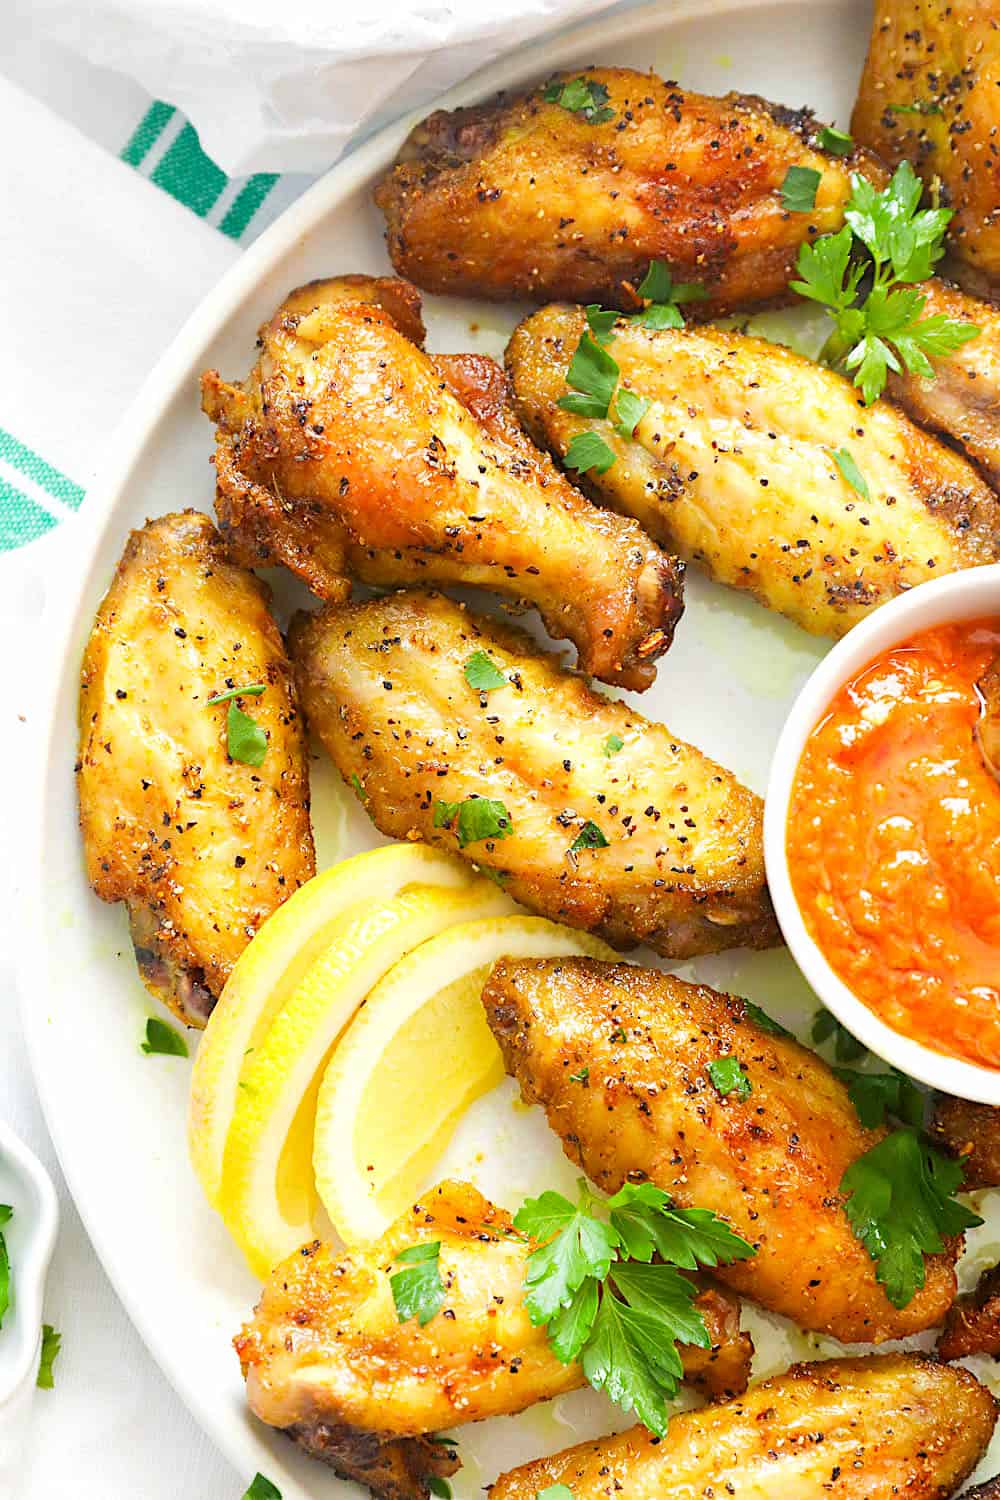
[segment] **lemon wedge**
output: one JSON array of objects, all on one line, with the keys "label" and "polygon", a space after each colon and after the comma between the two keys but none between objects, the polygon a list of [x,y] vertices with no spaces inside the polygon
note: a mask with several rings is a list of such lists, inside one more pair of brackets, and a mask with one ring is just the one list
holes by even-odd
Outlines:
[{"label": "lemon wedge", "polygon": [[265,1036],[269,1026],[317,957],[333,942],[339,928],[374,903],[389,900],[412,884],[468,889],[477,880],[462,860],[420,844],[395,844],[366,852],[344,861],[307,882],[266,920],[237,962],[201,1038],[192,1074],[188,1123],[189,1152],[196,1174],[209,1201],[217,1206],[226,1137],[235,1111],[244,1065]]},{"label": "lemon wedge", "polygon": [[334,939],[309,966],[244,1064],[238,1081],[236,1105],[226,1138],[217,1207],[256,1276],[265,1278],[277,1262],[326,1229],[316,1192],[312,1163],[316,1097],[328,1057],[348,1022],[386,971],[413,948],[457,923],[513,910],[509,897],[480,877],[454,889],[415,886],[387,901],[367,902],[336,929]]},{"label": "lemon wedge", "polygon": [[601,941],[542,918],[514,915],[472,921],[450,927],[400,959],[375,986],[333,1053],[320,1085],[316,1104],[314,1158],[316,1188],[334,1227],[348,1244],[374,1240],[413,1201],[447,1144],[463,1111],[504,1076],[501,1056],[480,1001],[490,967],[500,956],[539,957],[580,954],[612,960],[617,956]]}]

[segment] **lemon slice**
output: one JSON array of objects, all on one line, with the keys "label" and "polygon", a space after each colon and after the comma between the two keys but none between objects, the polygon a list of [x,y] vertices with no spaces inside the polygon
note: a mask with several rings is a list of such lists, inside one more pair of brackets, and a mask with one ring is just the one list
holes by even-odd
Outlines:
[{"label": "lemon slice", "polygon": [[372,902],[388,900],[412,884],[468,889],[476,879],[462,860],[420,844],[396,844],[365,852],[343,862],[307,882],[267,919],[237,962],[200,1040],[191,1080],[188,1132],[190,1158],[205,1194],[213,1205],[217,1203],[226,1136],[236,1107],[238,1086],[247,1057],[259,1045],[272,1021],[319,954],[331,944],[339,928]]},{"label": "lemon slice", "polygon": [[328,1056],[347,1023],[385,972],[411,949],[455,924],[513,909],[509,897],[483,879],[454,890],[416,886],[388,901],[369,903],[337,930],[333,942],[315,959],[244,1064],[238,1086],[236,1106],[226,1140],[217,1206],[231,1232],[243,1250],[252,1270],[263,1279],[280,1260],[325,1229],[313,1179],[312,1152],[317,1091]]},{"label": "lemon slice", "polygon": [[503,1077],[502,1059],[481,1003],[482,989],[492,963],[501,956],[534,957],[583,954],[612,960],[616,955],[601,941],[541,918],[513,915],[460,924],[429,940],[395,964],[373,990],[337,1046],[320,1085],[316,1107],[314,1161],[317,1191],[337,1232],[349,1244],[376,1239],[416,1197],[446,1145],[464,1109]]}]

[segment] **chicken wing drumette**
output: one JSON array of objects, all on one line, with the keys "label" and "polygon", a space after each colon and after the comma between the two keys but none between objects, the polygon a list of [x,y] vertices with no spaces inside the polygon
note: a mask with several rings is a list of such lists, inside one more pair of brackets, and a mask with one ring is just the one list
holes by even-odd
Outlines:
[{"label": "chicken wing drumette", "polygon": [[681,611],[681,567],[648,539],[638,524],[592,506],[527,438],[512,413],[505,376],[493,361],[479,356],[430,357],[423,351],[419,299],[413,288],[400,281],[351,276],[310,284],[294,291],[261,332],[261,354],[245,382],[229,384],[211,370],[203,379],[203,405],[218,427],[216,459],[219,521],[238,559],[248,565],[283,561],[324,599],[345,599],[350,574],[376,586],[449,582],[480,586],[537,605],[550,633],[576,644],[581,667],[594,676],[637,689],[649,686]]},{"label": "chicken wing drumette", "polygon": [[[499,299],[559,297],[626,308],[639,306],[636,291],[654,257],[666,261],[678,281],[698,282],[708,294],[704,309],[716,311],[785,295],[800,244],[840,227],[853,170],[883,181],[883,168],[863,151],[841,158],[822,150],[819,128],[808,110],[793,111],[753,96],[710,97],[689,92],[652,74],[623,68],[589,68],[581,75],[561,74],[546,86],[471,108],[436,112],[415,129],[374,195],[386,218],[389,252],[396,269],[427,290]],[[791,166],[820,172],[815,204],[807,213],[786,208],[781,189]]]},{"label": "chicken wing drumette", "polygon": [[[513,897],[540,914],[596,933],[619,947],[646,942],[665,955],[679,957],[747,944],[764,948],[780,941],[764,879],[760,800],[715,762],[623,704],[593,692],[579,675],[561,669],[520,631],[478,617],[439,595],[404,593],[353,606],[333,606],[292,623],[291,647],[306,713],[344,778],[353,785],[380,832],[396,838],[418,838],[454,851],[496,874]],[[472,685],[466,671],[495,672],[487,689]]]},{"label": "chicken wing drumette", "polygon": [[[190,1025],[203,1026],[238,956],[267,916],[315,872],[305,739],[282,637],[269,611],[267,587],[228,560],[223,542],[206,515],[190,511],[163,516],[132,533],[97,616],[84,654],[80,699],[79,806],[88,877],[102,900],[127,903],[138,968],[148,989]],[[234,692],[233,711],[251,716],[267,739],[262,760],[242,763],[229,753],[228,704],[210,705],[209,699]],[[239,688],[261,690],[239,696]]]}]

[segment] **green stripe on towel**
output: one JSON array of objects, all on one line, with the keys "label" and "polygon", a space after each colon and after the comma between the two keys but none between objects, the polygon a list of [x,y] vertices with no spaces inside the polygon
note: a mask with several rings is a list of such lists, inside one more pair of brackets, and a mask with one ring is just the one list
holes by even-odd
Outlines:
[{"label": "green stripe on towel", "polygon": [[0,478],[0,551],[14,550],[40,537],[56,524],[55,519],[44,510],[33,500]]},{"label": "green stripe on towel", "polygon": [[19,471],[56,499],[77,510],[85,497],[83,488],[71,480],[5,430],[0,427],[0,459]]},{"label": "green stripe on towel", "polygon": [[227,185],[228,178],[201,149],[196,132],[190,124],[185,125],[150,175],[152,181],[201,217],[205,217]]},{"label": "green stripe on towel", "polygon": [[175,113],[174,107],[161,101],[155,101],[147,111],[121,153],[121,159],[134,167],[138,167]]}]

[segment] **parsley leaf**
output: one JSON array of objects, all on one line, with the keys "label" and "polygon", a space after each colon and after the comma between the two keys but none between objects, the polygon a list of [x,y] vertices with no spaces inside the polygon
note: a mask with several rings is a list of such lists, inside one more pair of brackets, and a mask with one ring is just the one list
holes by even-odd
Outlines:
[{"label": "parsley leaf", "polygon": [[508,686],[508,680],[489,655],[484,650],[477,650],[467,660],[464,667],[464,675],[469,686],[477,690],[487,692],[493,689]]},{"label": "parsley leaf", "polygon": [[649,328],[653,331],[684,327],[684,319],[678,307],[672,303],[654,303],[639,312],[630,315],[630,321]]},{"label": "parsley leaf", "polygon": [[425,1476],[425,1482],[430,1493],[442,1500],[452,1500],[452,1488],[446,1479],[435,1475]]},{"label": "parsley leaf", "polygon": [[833,127],[823,126],[818,133],[816,140],[819,149],[835,156],[842,157],[850,154],[854,147],[854,142],[852,136]]},{"label": "parsley leaf", "polygon": [[206,706],[213,706],[232,701],[241,696],[249,696],[258,697],[262,695],[266,689],[265,684],[255,684],[247,686],[234,688],[209,699]]},{"label": "parsley leaf", "polygon": [[595,342],[603,347],[612,342],[615,336],[613,328],[621,314],[614,310],[603,310],[598,303],[586,305],[585,311],[586,321]]},{"label": "parsley leaf", "polygon": [[574,1500],[573,1491],[564,1484],[556,1484],[536,1493],[535,1500]]},{"label": "parsley leaf", "polygon": [[505,839],[513,833],[513,826],[509,812],[501,801],[473,796],[460,803],[436,801],[433,808],[433,827],[438,828],[450,828],[454,822],[459,848],[487,839]]},{"label": "parsley leaf", "polygon": [[644,278],[637,288],[637,294],[649,304],[637,313],[630,315],[630,322],[648,327],[653,330],[682,327],[684,319],[679,309],[681,304],[707,299],[708,293],[704,287],[696,283],[674,283],[669,268],[662,260],[654,259],[650,263]]},{"label": "parsley leaf", "polygon": [[600,124],[614,118],[614,110],[608,106],[609,94],[606,86],[594,80],[579,77],[565,84],[555,79],[543,89],[543,98],[548,102],[555,103],[571,113],[578,114],[589,124]]},{"label": "parsley leaf", "polygon": [[578,1071],[569,1075],[570,1081],[579,1082],[585,1086],[589,1086],[589,1066],[584,1066]]},{"label": "parsley leaf", "polygon": [[866,500],[870,500],[870,492],[867,482],[848,449],[842,447],[836,450],[828,450],[843,478],[854,490]]},{"label": "parsley leaf", "polygon": [[36,1382],[37,1387],[44,1389],[54,1389],[53,1365],[61,1347],[61,1335],[52,1325],[43,1324],[40,1362]]},{"label": "parsley leaf", "polygon": [[840,1067],[834,1069],[836,1076],[845,1084],[861,1124],[868,1130],[884,1125],[887,1114],[917,1129],[923,1128],[925,1101],[923,1093],[913,1080],[895,1069],[885,1073],[866,1073]]},{"label": "parsley leaf", "polygon": [[952,1195],[962,1186],[963,1164],[945,1156],[910,1128],[901,1128],[889,1134],[850,1166],[841,1178],[840,1191],[846,1197],[845,1210],[854,1233],[877,1265],[877,1280],[884,1286],[890,1302],[897,1308],[905,1307],[925,1284],[925,1255],[941,1253],[945,1239],[982,1223],[982,1219],[955,1201]]},{"label": "parsley leaf", "polygon": [[402,1324],[415,1316],[421,1327],[426,1325],[440,1309],[444,1302],[445,1290],[440,1274],[439,1265],[440,1240],[413,1245],[395,1255],[395,1262],[404,1267],[389,1278],[398,1321]]},{"label": "parsley leaf", "polygon": [[633,435],[636,427],[651,404],[648,399],[620,386],[615,399],[615,413],[613,424],[617,432],[625,439],[630,439]]},{"label": "parsley leaf", "polygon": [[273,1483],[264,1476],[258,1472],[243,1496],[241,1500],[282,1500],[281,1493]]},{"label": "parsley leaf", "polygon": [[794,1034],[781,1024],[775,1020],[760,1007],[748,1000],[744,1000],[745,1015],[761,1030],[770,1035],[795,1040]]},{"label": "parsley leaf", "polygon": [[809,212],[814,208],[817,192],[822,176],[821,172],[814,168],[793,165],[788,168],[780,189],[782,204],[785,209],[795,212]]},{"label": "parsley leaf", "polygon": [[713,1085],[722,1098],[735,1093],[739,1102],[745,1101],[752,1094],[752,1085],[740,1060],[734,1054],[709,1062],[707,1070]]},{"label": "parsley leaf", "polygon": [[574,389],[571,393],[560,398],[557,403],[560,408],[586,417],[605,418],[619,377],[619,366],[605,348],[590,337],[589,332],[581,335],[566,374],[566,382]]},{"label": "parsley leaf", "polygon": [[583,473],[595,470],[599,474],[603,474],[614,464],[616,455],[607,443],[598,433],[588,430],[576,434],[570,441],[563,461],[565,467]]},{"label": "parsley leaf", "polygon": [[230,701],[227,715],[227,751],[230,759],[256,768],[262,764],[267,752],[268,745],[267,736],[255,720],[240,709],[235,702]]},{"label": "parsley leaf", "polygon": [[624,742],[622,738],[615,733],[610,733],[604,741],[603,750],[604,755],[609,758],[620,751],[624,746]]},{"label": "parsley leaf", "polygon": [[145,1038],[141,1044],[141,1050],[147,1054],[172,1055],[186,1057],[190,1054],[185,1038],[171,1026],[156,1017],[148,1017],[146,1024]]},{"label": "parsley leaf", "polygon": [[836,1061],[843,1063],[857,1061],[866,1054],[867,1048],[860,1042],[826,1008],[821,1008],[815,1014],[811,1030],[811,1038],[814,1043],[821,1044],[833,1038]]},{"label": "parsley leaf", "polygon": [[[752,1247],[709,1211],[674,1209],[667,1194],[650,1183],[628,1184],[603,1203],[581,1178],[577,1206],[552,1190],[525,1202],[514,1221],[518,1229],[544,1243],[528,1257],[525,1302],[532,1324],[546,1324],[550,1346],[563,1363],[580,1358],[587,1379],[662,1436],[666,1425],[664,1402],[676,1392],[682,1373],[677,1341],[710,1347],[702,1312],[693,1305],[698,1290],[680,1271],[703,1265],[713,1266],[754,1254]],[[603,1208],[609,1220],[597,1216]]]},{"label": "parsley leaf", "polygon": [[605,848],[609,846],[609,842],[601,829],[595,822],[588,820],[582,825],[577,836],[570,847],[570,852],[576,852],[583,849],[594,849]]},{"label": "parsley leaf", "polygon": [[[2,1328],[3,1320],[11,1304],[11,1272],[9,1256],[4,1235],[0,1228],[0,1328]],[[9,1205],[0,1205],[0,1226],[7,1224],[13,1216],[13,1208]]]}]

